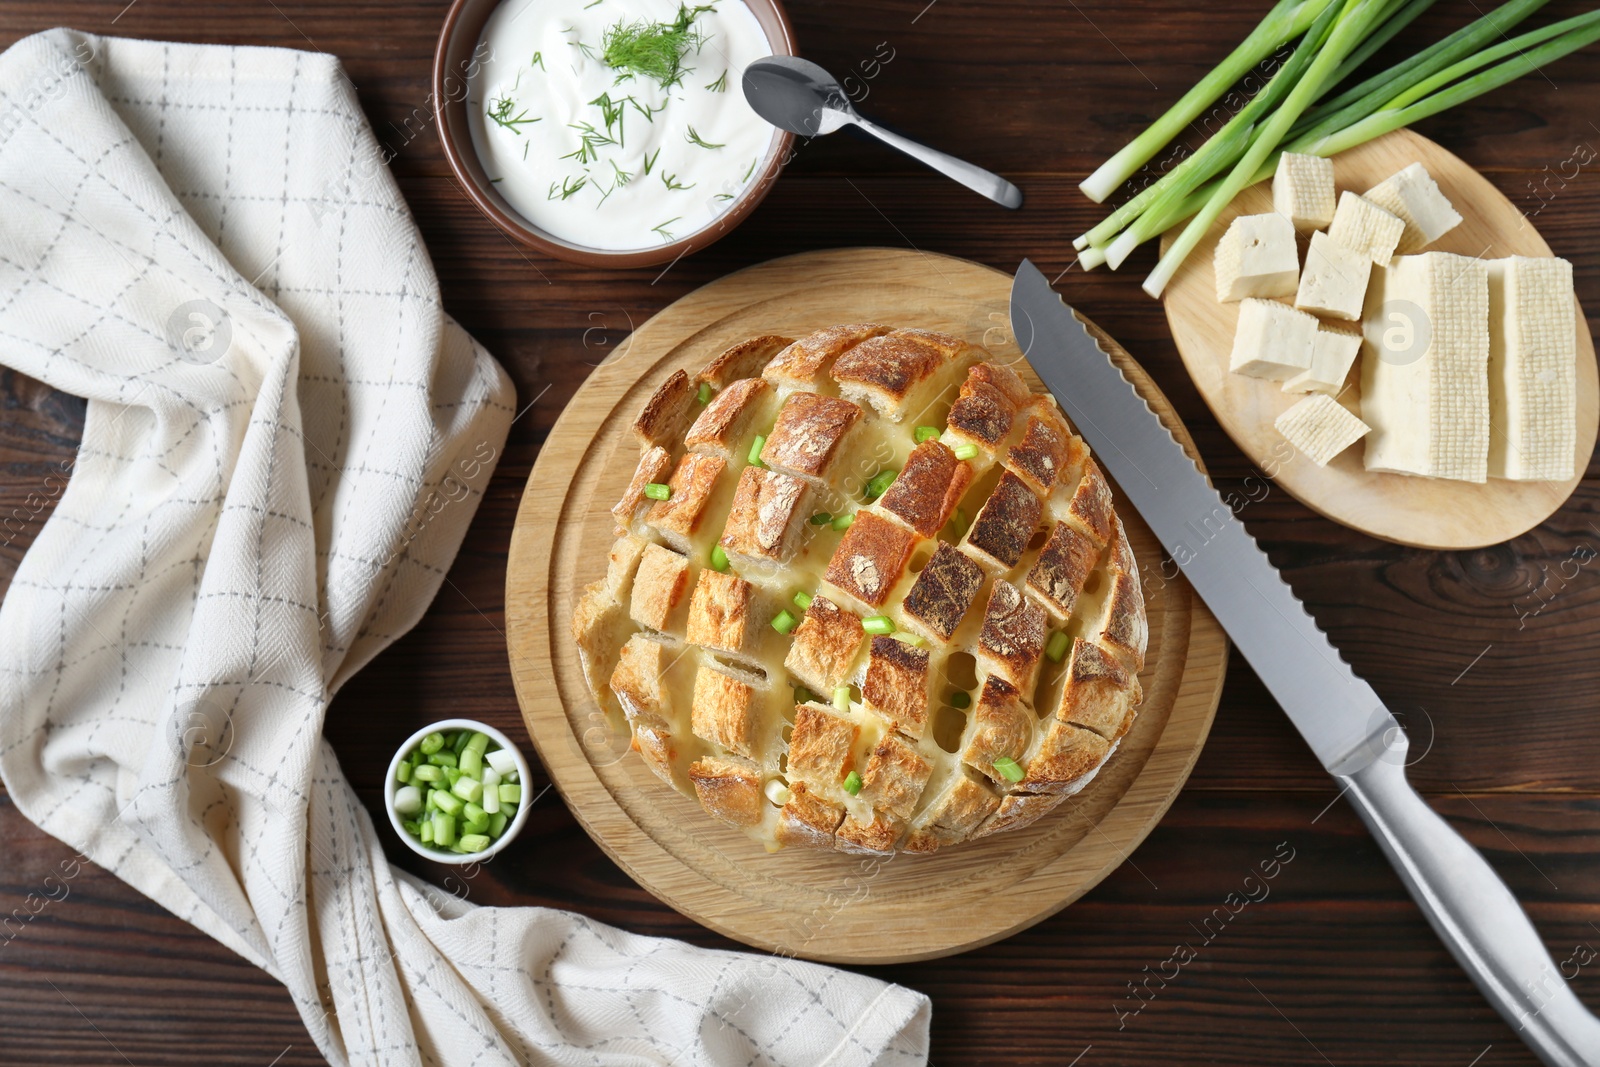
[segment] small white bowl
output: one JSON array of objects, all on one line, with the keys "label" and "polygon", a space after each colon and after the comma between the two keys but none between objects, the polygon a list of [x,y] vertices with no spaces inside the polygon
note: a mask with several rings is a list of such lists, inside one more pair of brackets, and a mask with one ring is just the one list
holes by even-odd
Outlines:
[{"label": "small white bowl", "polygon": [[[483,861],[500,851],[518,835],[525,824],[532,798],[529,793],[530,768],[525,758],[516,745],[499,730],[479,721],[458,718],[439,721],[417,731],[405,741],[392,758],[387,770],[384,797],[389,820],[397,836],[417,854],[442,864],[463,865]],[[471,853],[457,853],[425,845],[406,831],[395,808],[395,795],[401,784],[396,779],[397,768],[403,757],[417,747],[430,733],[464,729],[482,732],[513,755],[523,793],[523,801],[502,835],[483,850]]]}]

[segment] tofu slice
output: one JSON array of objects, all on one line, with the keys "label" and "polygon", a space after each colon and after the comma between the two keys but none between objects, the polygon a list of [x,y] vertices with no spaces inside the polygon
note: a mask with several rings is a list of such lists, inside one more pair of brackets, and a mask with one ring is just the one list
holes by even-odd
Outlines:
[{"label": "tofu slice", "polygon": [[1333,162],[1328,158],[1298,153],[1285,152],[1280,155],[1272,186],[1274,210],[1291,221],[1297,231],[1319,230],[1331,224],[1335,209],[1335,184]]},{"label": "tofu slice", "polygon": [[1260,299],[1247,299],[1242,302],[1229,365],[1231,372],[1264,379],[1283,381],[1311,368],[1318,322],[1314,316],[1279,302]]},{"label": "tofu slice", "polygon": [[1565,480],[1573,477],[1576,440],[1576,324],[1571,263],[1563,259],[1511,257],[1488,263],[1490,343],[1488,377],[1490,417],[1488,476],[1521,480]]},{"label": "tofu slice", "polygon": [[1222,302],[1238,301],[1250,297],[1270,298],[1292,296],[1295,292],[1299,268],[1294,225],[1286,215],[1271,212],[1236,217],[1217,245],[1214,258],[1214,269],[1218,300]]},{"label": "tofu slice", "polygon": [[1323,326],[1318,329],[1314,344],[1312,366],[1287,380],[1283,387],[1283,392],[1320,393],[1336,396],[1342,391],[1349,373],[1361,348],[1362,336],[1356,332]]},{"label": "tofu slice", "polygon": [[1277,417],[1274,425],[1290,444],[1320,467],[1368,433],[1371,428],[1327,394],[1314,394],[1299,401]]},{"label": "tofu slice", "polygon": [[1333,221],[1327,232],[1330,239],[1341,246],[1366,252],[1375,265],[1385,266],[1393,257],[1404,231],[1404,223],[1401,219],[1357,194],[1347,190],[1341,194]]},{"label": "tofu slice", "polygon": [[1342,320],[1355,321],[1360,319],[1372,264],[1371,258],[1365,251],[1340,245],[1323,232],[1315,232],[1311,238],[1294,303],[1296,308]]},{"label": "tofu slice", "polygon": [[1437,251],[1395,258],[1389,267],[1376,269],[1366,302],[1361,379],[1361,418],[1372,430],[1365,440],[1365,469],[1482,482],[1486,479],[1489,436],[1488,369],[1488,270],[1484,261]]},{"label": "tofu slice", "polygon": [[1426,247],[1462,222],[1462,217],[1453,207],[1421,163],[1414,163],[1364,193],[1365,199],[1402,220],[1404,229],[1397,249],[1400,254],[1414,253]]}]

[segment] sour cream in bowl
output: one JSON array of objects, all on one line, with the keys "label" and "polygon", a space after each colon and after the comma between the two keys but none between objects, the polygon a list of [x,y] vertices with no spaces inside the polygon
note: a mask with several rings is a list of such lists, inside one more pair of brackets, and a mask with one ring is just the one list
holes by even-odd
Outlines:
[{"label": "sour cream in bowl", "polygon": [[740,90],[743,68],[758,57],[793,51],[791,30],[774,0],[728,0],[695,4],[666,0],[510,0],[498,3],[457,0],[445,29],[435,67],[435,89],[447,155],[475,202],[505,231],[545,252],[584,263],[627,266],[667,262],[716,240],[752,210],[775,178],[791,140],[753,113]]}]

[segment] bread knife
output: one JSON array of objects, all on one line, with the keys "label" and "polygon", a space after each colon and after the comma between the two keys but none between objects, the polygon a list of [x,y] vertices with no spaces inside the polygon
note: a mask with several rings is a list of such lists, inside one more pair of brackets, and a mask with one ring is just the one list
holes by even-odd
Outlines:
[{"label": "bread knife", "polygon": [[1014,278],[1010,308],[1013,337],[1023,354],[1110,474],[1359,813],[1439,937],[1494,1007],[1548,1067],[1600,1067],[1600,1023],[1572,992],[1517,900],[1483,857],[1419,796],[1406,780],[1407,736],[1370,686],[1346,664],[1221,497],[1038,269],[1025,259]]}]

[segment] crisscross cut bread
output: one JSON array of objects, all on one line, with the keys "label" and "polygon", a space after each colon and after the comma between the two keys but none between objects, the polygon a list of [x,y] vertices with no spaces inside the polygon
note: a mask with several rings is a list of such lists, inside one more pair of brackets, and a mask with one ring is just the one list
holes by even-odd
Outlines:
[{"label": "crisscross cut bread", "polygon": [[[1028,825],[1084,786],[1113,753],[1137,713],[1147,630],[1137,566],[1102,474],[1051,398],[1033,394],[1013,371],[959,338],[921,330],[852,323],[800,338],[756,337],[719,354],[695,379],[680,370],[649,400],[633,426],[641,451],[635,474],[613,511],[619,528],[606,575],[586,589],[575,614],[574,634],[596,699],[626,715],[638,753],[655,773],[720,819],[767,843],[855,853],[925,852]],[[869,484],[883,471],[898,472],[888,489],[869,502]],[[785,611],[796,623],[786,634],[772,624]],[[937,427],[938,438],[916,442],[918,426]]]}]

